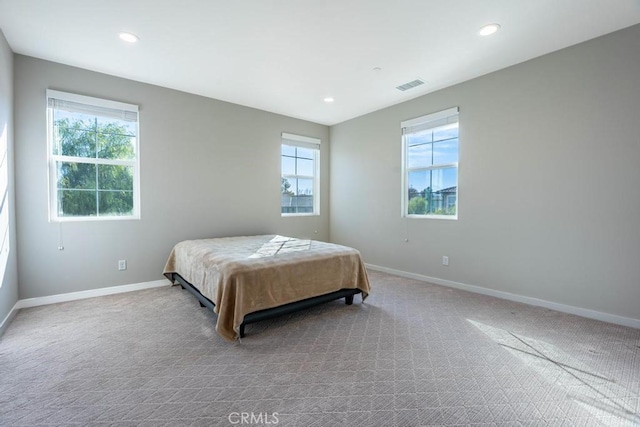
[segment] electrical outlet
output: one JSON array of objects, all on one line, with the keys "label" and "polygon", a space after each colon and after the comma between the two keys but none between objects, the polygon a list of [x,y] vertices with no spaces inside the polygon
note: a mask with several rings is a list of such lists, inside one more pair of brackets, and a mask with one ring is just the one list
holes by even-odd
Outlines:
[{"label": "electrical outlet", "polygon": [[443,256],[442,259],[442,263],[444,266],[448,266],[449,264],[449,257],[447,256]]},{"label": "electrical outlet", "polygon": [[121,271],[126,270],[127,268],[127,261],[125,260],[119,260],[118,263],[118,270]]}]

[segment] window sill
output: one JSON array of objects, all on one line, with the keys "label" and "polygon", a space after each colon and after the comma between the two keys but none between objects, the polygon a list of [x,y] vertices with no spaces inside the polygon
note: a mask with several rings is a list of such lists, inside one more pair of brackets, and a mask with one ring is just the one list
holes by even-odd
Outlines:
[{"label": "window sill", "polygon": [[281,213],[281,217],[305,217],[316,216],[320,216],[320,214],[318,213]]},{"label": "window sill", "polygon": [[456,214],[455,216],[451,215],[404,215],[405,218],[412,219],[433,219],[454,220],[458,220],[458,216]]},{"label": "window sill", "polygon": [[140,216],[113,216],[91,217],[63,217],[51,218],[50,222],[54,223],[71,222],[90,222],[113,221],[140,220]]}]

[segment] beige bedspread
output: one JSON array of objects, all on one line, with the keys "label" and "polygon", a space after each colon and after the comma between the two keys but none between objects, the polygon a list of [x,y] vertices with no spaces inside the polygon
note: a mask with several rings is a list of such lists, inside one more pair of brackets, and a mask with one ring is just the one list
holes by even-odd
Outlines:
[{"label": "beige bedspread", "polygon": [[215,304],[215,311],[218,315],[216,330],[226,340],[235,340],[239,335],[239,329],[245,314],[325,294],[345,288],[359,288],[362,292],[363,300],[367,297],[370,287],[366,271],[358,251],[349,247],[312,240],[304,240],[274,235],[265,235],[182,241],[174,247],[165,266],[164,274],[177,273],[190,283]]}]

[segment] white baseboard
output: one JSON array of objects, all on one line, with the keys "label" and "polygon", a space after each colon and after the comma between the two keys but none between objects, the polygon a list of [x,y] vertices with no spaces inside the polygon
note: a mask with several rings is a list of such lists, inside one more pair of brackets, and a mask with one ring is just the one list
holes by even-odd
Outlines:
[{"label": "white baseboard", "polygon": [[383,272],[399,276],[435,284],[467,291],[522,303],[530,305],[543,307],[562,312],[606,322],[640,329],[640,319],[629,318],[578,307],[553,302],[549,301],[486,288],[427,276],[423,275],[365,263],[366,267],[372,270]]},{"label": "white baseboard", "polygon": [[14,307],[14,309],[19,309],[71,301],[102,296],[135,291],[171,285],[167,279],[153,281],[96,289],[48,296],[31,298],[19,300]]},{"label": "white baseboard", "polygon": [[4,333],[6,329],[16,315],[18,311],[18,306],[17,308],[18,303],[16,302],[10,311],[0,324],[0,337]]}]

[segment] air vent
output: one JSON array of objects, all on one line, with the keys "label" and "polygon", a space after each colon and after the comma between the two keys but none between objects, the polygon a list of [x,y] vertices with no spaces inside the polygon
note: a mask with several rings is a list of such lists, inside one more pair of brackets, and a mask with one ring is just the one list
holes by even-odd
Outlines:
[{"label": "air vent", "polygon": [[406,83],[396,87],[396,89],[400,90],[401,91],[405,91],[411,89],[420,85],[424,84],[424,81],[420,80],[421,79],[416,79],[416,80]]}]

